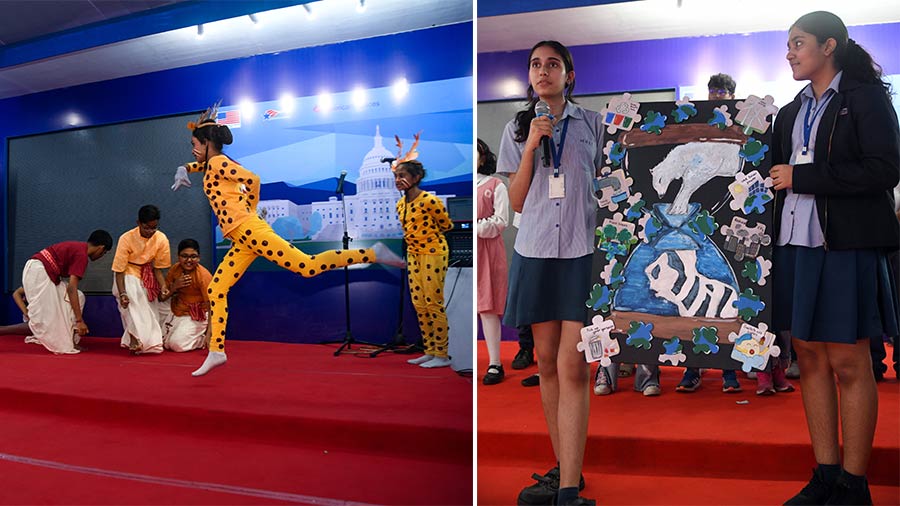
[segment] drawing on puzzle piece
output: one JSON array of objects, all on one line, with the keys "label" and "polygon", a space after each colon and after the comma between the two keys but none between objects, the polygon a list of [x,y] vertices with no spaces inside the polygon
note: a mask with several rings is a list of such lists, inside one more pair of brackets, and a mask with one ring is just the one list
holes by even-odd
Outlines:
[{"label": "drawing on puzzle piece", "polygon": [[713,109],[713,117],[706,123],[709,125],[714,126],[722,130],[733,125],[733,121],[727,106],[724,104],[719,107]]},{"label": "drawing on puzzle piece", "polygon": [[654,295],[671,303],[677,308],[680,317],[734,318],[739,312],[732,306],[737,297],[737,290],[732,286],[719,280],[710,278],[699,273],[697,269],[697,250],[666,250],[661,252],[658,258],[643,270],[649,282],[649,286]]},{"label": "drawing on puzzle piece", "polygon": [[642,194],[639,192],[630,196],[627,201],[628,206],[625,210],[624,218],[629,222],[633,222],[640,219],[645,213],[646,203],[642,198]]},{"label": "drawing on puzzle piece", "polygon": [[762,214],[765,212],[765,205],[774,200],[774,195],[770,189],[773,185],[772,178],[766,178],[764,180],[758,171],[752,171],[746,174],[740,173],[735,176],[735,181],[728,186],[729,191],[733,198],[730,204],[730,208],[734,211],[741,210],[745,215],[749,215],[753,213]]},{"label": "drawing on puzzle piece", "polygon": [[642,131],[653,134],[661,135],[663,127],[665,129],[667,117],[663,114],[651,110],[647,112],[644,122],[640,127]]},{"label": "drawing on puzzle piece", "polygon": [[634,236],[635,225],[623,220],[622,213],[616,213],[612,219],[606,218],[601,227],[598,227],[595,233],[599,238],[598,245],[598,249],[606,252],[606,260],[611,260],[617,256],[626,256],[632,246],[638,242],[638,238]]},{"label": "drawing on puzzle piece", "polygon": [[605,313],[609,313],[610,308],[612,301],[612,295],[613,293],[608,286],[599,284],[594,284],[589,298],[586,302],[586,306],[593,310]]},{"label": "drawing on puzzle piece", "polygon": [[746,143],[742,147],[739,153],[741,157],[751,164],[755,167],[759,166],[765,157],[765,155],[769,150],[769,146],[765,145],[760,141],[755,139],[754,137],[750,137]]},{"label": "drawing on puzzle piece", "polygon": [[624,270],[624,264],[613,258],[604,268],[600,275],[601,278],[611,290],[615,290],[625,282],[625,278],[623,274]]},{"label": "drawing on puzzle piece", "polygon": [[713,216],[706,210],[702,210],[694,219],[689,222],[689,227],[694,233],[709,236],[713,234],[717,230],[718,226]]},{"label": "drawing on puzzle piece", "polygon": [[754,257],[758,255],[759,251],[762,246],[768,246],[771,242],[771,237],[765,233],[765,225],[759,222],[753,228],[747,227],[747,220],[735,215],[730,226],[724,224],[719,231],[726,237],[725,245],[725,249],[735,253],[735,260],[740,261],[747,257]]},{"label": "drawing on puzzle piece", "polygon": [[715,177],[727,177],[732,178],[741,170],[742,162],[738,153],[740,148],[737,144],[717,142],[690,142],[674,147],[662,161],[651,169],[654,190],[663,198],[672,182],[677,179],[682,179],[681,187],[667,211],[671,214],[687,214],[691,197],[695,191]]},{"label": "drawing on puzzle piece", "polygon": [[614,329],[615,325],[612,320],[605,320],[601,315],[595,315],[592,320],[592,325],[581,328],[581,340],[577,345],[577,350],[585,354],[585,360],[590,363],[599,361],[601,366],[608,367],[611,363],[610,357],[614,356],[620,353],[620,347],[618,341],[610,336],[610,332]]},{"label": "drawing on puzzle piece", "polygon": [[623,144],[611,140],[606,143],[603,152],[607,157],[607,162],[613,166],[618,167],[622,165],[627,151]]},{"label": "drawing on puzzle piece", "polygon": [[768,331],[767,323],[760,323],[758,328],[744,322],[738,333],[731,332],[728,340],[734,344],[730,358],[742,363],[741,369],[745,372],[749,372],[754,368],[762,371],[766,368],[769,357],[779,357],[781,350],[774,342],[776,335]]},{"label": "drawing on puzzle piece", "polygon": [[701,326],[703,327],[692,329],[693,338],[692,341],[694,344],[692,350],[694,354],[716,354],[719,350],[718,342],[717,327],[711,327]]},{"label": "drawing on puzzle piece", "polygon": [[631,99],[631,93],[625,93],[620,97],[615,97],[611,99],[605,108],[600,111],[603,124],[607,125],[607,133],[611,134],[615,134],[617,130],[630,131],[634,125],[640,121],[642,117],[638,112],[640,108],[640,103]]},{"label": "drawing on puzzle piece", "polygon": [[744,263],[744,267],[741,273],[741,276],[750,280],[760,286],[765,286],[767,278],[771,271],[772,265],[771,261],[760,256],[757,256],[756,259]]},{"label": "drawing on puzzle piece", "polygon": [[662,363],[669,362],[673,367],[685,361],[687,357],[683,352],[683,346],[680,337],[676,336],[671,339],[663,341],[663,345],[665,353],[659,355],[658,360]]},{"label": "drawing on puzzle piece", "polygon": [[626,176],[623,169],[618,169],[613,171],[608,167],[604,167],[601,172],[601,175],[593,181],[595,197],[600,208],[606,208],[610,211],[616,211],[620,203],[627,201],[630,195],[630,188],[633,183],[633,179]]},{"label": "drawing on puzzle piece", "polygon": [[749,135],[753,132],[760,134],[766,133],[771,123],[766,118],[777,113],[778,107],[774,106],[774,98],[770,95],[766,95],[763,99],[754,95],[750,95],[746,100],[736,102],[735,107],[741,111],[735,116],[735,121],[743,127],[744,134]]},{"label": "drawing on puzzle piece", "polygon": [[642,321],[638,322],[632,321],[629,328],[626,332],[629,336],[626,340],[626,344],[641,349],[651,350],[653,337],[652,335],[653,323],[646,323]]},{"label": "drawing on puzzle piece", "polygon": [[754,294],[752,288],[746,288],[732,304],[738,311],[738,315],[747,322],[758,315],[765,307],[765,303],[761,301],[758,295]]},{"label": "drawing on puzzle piece", "polygon": [[646,214],[637,222],[641,228],[638,235],[643,242],[648,244],[662,231],[663,225],[659,219],[650,214]]},{"label": "drawing on puzzle piece", "polygon": [[683,98],[680,100],[675,102],[677,108],[671,111],[671,116],[676,123],[681,123],[692,117],[697,115],[698,112],[694,104],[687,98]]}]

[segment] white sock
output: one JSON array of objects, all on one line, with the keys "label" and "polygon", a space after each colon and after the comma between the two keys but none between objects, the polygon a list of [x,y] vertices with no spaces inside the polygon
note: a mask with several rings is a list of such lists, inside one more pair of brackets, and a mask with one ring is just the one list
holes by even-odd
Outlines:
[{"label": "white sock", "polygon": [[411,359],[407,361],[409,364],[418,365],[431,360],[435,357],[434,356],[427,354],[426,354],[417,358]]},{"label": "white sock", "polygon": [[379,242],[372,246],[375,256],[373,263],[378,263],[399,268],[406,268],[406,262],[399,256],[392,251],[382,242]]},{"label": "white sock", "polygon": [[432,368],[445,367],[450,366],[451,362],[448,357],[435,357],[430,360],[419,365],[420,367],[427,368]]},{"label": "white sock", "polygon": [[479,313],[483,332],[488,350],[490,364],[501,364],[500,355],[501,329],[501,324],[499,315],[487,313]]},{"label": "white sock", "polygon": [[193,372],[192,371],[192,376],[196,377],[204,375],[214,368],[218,367],[225,364],[227,359],[225,352],[220,352],[210,351],[201,367]]}]

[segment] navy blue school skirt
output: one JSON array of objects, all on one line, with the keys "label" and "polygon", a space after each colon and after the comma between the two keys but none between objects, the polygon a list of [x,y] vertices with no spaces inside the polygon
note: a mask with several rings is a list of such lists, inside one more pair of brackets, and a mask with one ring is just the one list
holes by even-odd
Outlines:
[{"label": "navy blue school skirt", "polygon": [[590,298],[592,254],[572,259],[536,258],[523,257],[514,251],[509,271],[509,284],[504,325],[515,327],[554,320],[575,321],[589,323],[589,313],[585,302]]},{"label": "navy blue school skirt", "polygon": [[790,331],[793,336],[806,341],[854,344],[861,338],[879,338],[883,335],[897,335],[898,325],[895,299],[896,283],[891,276],[884,251],[870,249],[827,251],[822,247],[813,248],[790,246],[774,247],[773,258],[773,326],[780,331]]}]

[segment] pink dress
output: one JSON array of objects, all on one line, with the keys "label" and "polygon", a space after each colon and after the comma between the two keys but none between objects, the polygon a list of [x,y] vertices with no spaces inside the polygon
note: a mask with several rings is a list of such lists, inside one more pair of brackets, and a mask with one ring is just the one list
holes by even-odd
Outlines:
[{"label": "pink dress", "polygon": [[[504,313],[507,294],[508,278],[507,256],[501,231],[503,227],[491,227],[490,231],[482,236],[482,227],[478,227],[479,232],[477,240],[478,256],[477,262],[478,286],[478,301],[477,308],[479,313],[488,313],[500,315]],[[508,209],[495,209],[494,202],[494,195],[497,188],[504,184],[496,177],[487,177],[485,182],[478,185],[476,189],[477,197],[477,217],[479,224],[484,220],[489,219],[497,213],[508,213]],[[503,217],[504,225],[509,215]]]}]

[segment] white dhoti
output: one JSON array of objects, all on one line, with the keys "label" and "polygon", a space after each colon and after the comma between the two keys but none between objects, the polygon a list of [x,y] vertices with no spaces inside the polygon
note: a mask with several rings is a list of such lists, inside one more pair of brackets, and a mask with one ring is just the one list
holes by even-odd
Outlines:
[{"label": "white dhoti", "polygon": [[[23,272],[23,286],[28,303],[29,327],[33,335],[25,338],[25,343],[38,343],[55,354],[69,354],[80,353],[75,347],[80,338],[74,331],[75,315],[69,301],[66,283],[54,284],[47,274],[43,264],[39,260],[31,259],[26,262]],[[84,294],[78,291],[80,308],[84,307]]]},{"label": "white dhoti", "polygon": [[[119,303],[118,307],[124,330],[120,346],[131,349],[134,353],[159,353],[163,352],[162,332],[159,320],[159,308],[161,304],[157,301],[149,302],[147,292],[139,278],[126,274],[124,278],[125,290],[129,300],[128,308],[123,309]],[[114,280],[112,291],[117,300],[119,295],[118,289]]]},{"label": "white dhoti", "polygon": [[172,313],[170,304],[162,303],[160,307],[164,347],[169,350],[177,352],[182,352],[205,348],[207,344],[206,333],[208,320],[200,321],[193,320],[190,316],[177,316]]}]

